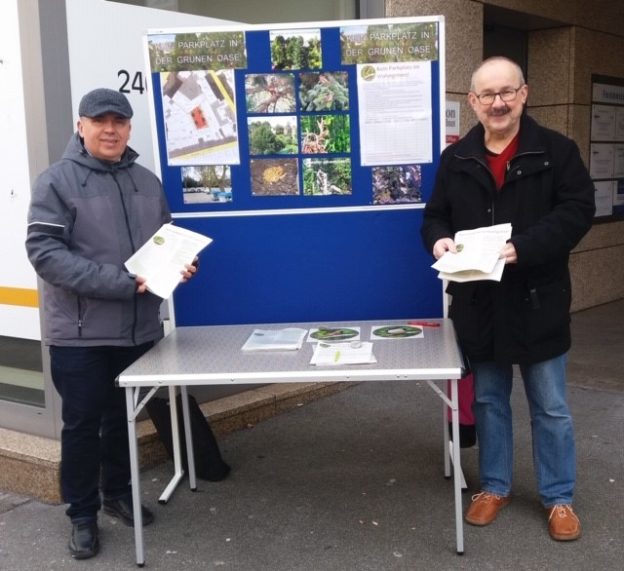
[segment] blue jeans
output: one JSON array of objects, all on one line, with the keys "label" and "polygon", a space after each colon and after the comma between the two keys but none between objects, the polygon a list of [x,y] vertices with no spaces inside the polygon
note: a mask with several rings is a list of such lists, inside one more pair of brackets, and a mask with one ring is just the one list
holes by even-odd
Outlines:
[{"label": "blue jeans", "polygon": [[[543,505],[548,508],[558,504],[571,504],[575,485],[576,471],[575,445],[572,420],[566,399],[566,373],[567,353],[558,357],[535,364],[520,366],[530,412],[533,447],[533,460],[538,489]],[[480,485],[482,490],[506,497],[511,491],[513,466],[513,447],[512,414],[510,403],[513,373],[511,365],[502,366],[492,362],[471,363],[475,379],[475,394],[474,409],[479,446]]]},{"label": "blue jeans", "polygon": [[61,489],[63,500],[70,504],[66,513],[74,522],[95,519],[100,508],[100,487],[104,496],[108,498],[118,498],[130,493],[130,479],[129,450],[124,390],[115,386],[115,378],[152,346],[152,342],[133,347],[70,347],[50,346],[52,380],[62,400],[61,465]]}]

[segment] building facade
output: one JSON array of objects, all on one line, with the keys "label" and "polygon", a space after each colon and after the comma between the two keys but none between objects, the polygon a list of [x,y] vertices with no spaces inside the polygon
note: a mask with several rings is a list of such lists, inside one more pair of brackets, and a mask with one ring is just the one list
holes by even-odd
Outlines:
[{"label": "building facade", "polygon": [[[538,121],[575,139],[588,166],[592,159],[594,133],[592,126],[596,83],[606,83],[624,91],[624,3],[619,0],[553,0],[547,3],[534,0],[341,0],[310,3],[282,0],[276,2],[179,0],[112,1],[100,0],[8,0],[0,10],[4,38],[0,42],[0,76],[18,90],[4,90],[0,98],[0,120],[4,132],[14,133],[14,139],[6,139],[0,152],[3,172],[16,173],[1,182],[0,203],[6,235],[2,240],[4,268],[0,275],[0,489],[36,494],[42,485],[48,490],[43,499],[57,500],[58,438],[61,429],[58,401],[50,381],[46,355],[38,338],[37,281],[28,264],[22,247],[29,188],[36,175],[60,156],[73,127],[73,112],[85,86],[92,85],[98,73],[107,78],[105,70],[140,72],[143,56],[139,28],[126,28],[131,20],[163,26],[197,25],[224,20],[249,23],[293,22],[442,15],[445,19],[447,100],[459,105],[459,133],[464,134],[475,122],[466,99],[472,71],[485,56],[507,55],[522,65],[530,90],[528,112]],[[621,216],[604,215],[597,218],[593,228],[571,255],[574,312],[624,298],[624,268],[618,261],[624,257],[624,221]],[[123,54],[113,56],[106,46],[88,46],[88,33],[78,21],[100,12],[113,15],[109,21],[99,20],[103,31],[123,38]],[[146,133],[146,140],[133,141],[145,157],[151,154],[146,101],[131,100],[137,113],[134,131]],[[44,468],[33,478],[32,463]],[[87,79],[87,67],[95,74]],[[206,398],[218,398],[220,393],[213,393]]]}]

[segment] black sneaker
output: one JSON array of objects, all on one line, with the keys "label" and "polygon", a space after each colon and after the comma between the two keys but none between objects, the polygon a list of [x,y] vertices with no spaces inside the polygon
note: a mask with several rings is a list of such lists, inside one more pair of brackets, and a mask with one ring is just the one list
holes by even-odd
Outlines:
[{"label": "black sneaker", "polygon": [[89,520],[81,522],[73,523],[71,537],[68,546],[72,557],[76,559],[87,559],[93,557],[98,553],[99,549],[98,528],[96,520]]},{"label": "black sneaker", "polygon": [[[134,520],[132,502],[132,496],[125,496],[117,499],[103,499],[103,510],[106,514],[119,519],[126,525],[133,527],[134,525]],[[142,516],[142,521],[144,527],[150,524],[154,521],[154,515],[149,509],[144,506],[141,506]]]}]

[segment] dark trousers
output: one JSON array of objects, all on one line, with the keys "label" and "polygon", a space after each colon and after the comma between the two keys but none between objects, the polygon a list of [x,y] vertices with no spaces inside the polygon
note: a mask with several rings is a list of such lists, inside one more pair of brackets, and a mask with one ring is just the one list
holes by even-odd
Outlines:
[{"label": "dark trousers", "polygon": [[66,513],[74,521],[96,518],[101,505],[100,492],[107,498],[118,498],[130,493],[130,479],[129,450],[124,389],[115,386],[115,378],[152,346],[152,342],[138,346],[126,347],[101,346],[97,347],[50,347],[51,369],[53,382],[62,399],[61,468],[61,488],[63,500],[70,505]]}]

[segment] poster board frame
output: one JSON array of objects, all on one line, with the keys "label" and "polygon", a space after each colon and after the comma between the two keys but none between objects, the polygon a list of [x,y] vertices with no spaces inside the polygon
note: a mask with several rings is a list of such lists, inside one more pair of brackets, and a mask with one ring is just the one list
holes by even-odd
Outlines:
[{"label": "poster board frame", "polygon": [[[283,299],[292,280],[282,280],[286,271],[296,271],[293,259],[300,259],[301,249],[309,250],[315,240],[295,239],[290,248],[274,243],[277,253],[265,247],[258,253],[251,245],[267,229],[279,224],[287,236],[295,236],[299,230],[329,235],[329,243],[348,244],[340,256],[313,256],[302,273],[300,284],[334,277],[346,291],[357,281],[357,306],[336,300],[323,296],[319,301],[326,309],[319,312],[308,303],[294,310],[297,300],[290,300],[288,311],[236,311],[232,314],[192,311],[189,307],[198,304],[194,284],[179,288],[175,296],[175,314],[178,325],[272,322],[295,320],[392,317],[409,314],[442,316],[440,284],[430,269],[431,258],[422,248],[418,231],[425,202],[432,190],[440,154],[445,145],[445,45],[444,16],[421,17],[280,24],[236,25],[148,30],[144,38],[145,63],[150,83],[150,109],[156,168],[162,179],[176,223],[216,238],[215,246],[225,239],[229,242],[229,252],[218,256],[218,274],[232,270],[232,257],[239,246],[254,258],[260,258],[259,265],[281,282],[275,294]],[[230,196],[213,204],[184,204],[184,163],[172,164],[169,134],[173,130],[166,125],[163,81],[168,87],[172,71],[159,68],[150,57],[150,38],[193,34],[204,40],[203,34],[242,34],[246,37],[276,37],[290,30],[320,30],[321,50],[334,53],[331,68],[294,69],[297,126],[308,116],[301,108],[301,74],[341,73],[346,65],[361,69],[361,63],[336,65],[336,49],[342,58],[346,54],[335,36],[346,29],[397,30],[400,35],[413,26],[431,25],[437,27],[434,60],[397,62],[415,82],[416,96],[430,96],[428,109],[406,103],[407,119],[420,119],[414,115],[424,110],[428,112],[428,134],[429,156],[417,166],[418,188],[404,201],[406,190],[385,202],[374,193],[373,171],[388,165],[363,164],[361,97],[366,96],[352,70],[348,72],[349,108],[346,112],[333,110],[329,115],[349,118],[349,131],[352,148],[335,154],[339,160],[350,159],[352,167],[352,190],[345,193],[305,194],[301,164],[316,158],[303,152],[303,141],[297,132],[298,189],[295,196],[263,195],[252,188],[253,178],[243,165],[265,159],[250,152],[248,121],[252,115],[244,112],[246,75],[275,73],[270,48],[255,49],[244,67],[230,73],[232,90],[218,88],[222,92],[235,93],[236,124],[238,131],[238,158],[230,166]],[[379,299],[366,300],[365,281],[371,278],[371,272],[361,273],[356,265],[365,259],[368,252],[371,264],[380,263],[380,270],[398,274],[387,286],[395,290],[400,283],[423,282],[425,293],[411,301],[408,287],[384,312]],[[410,244],[401,246],[399,255],[390,256],[390,263],[369,238],[354,242],[350,236],[360,236],[371,225],[380,226],[382,232],[390,231]],[[403,182],[410,176],[405,164],[398,164],[381,171]],[[218,81],[218,70],[199,70],[197,84],[205,71]],[[251,279],[252,275],[236,272],[231,276],[239,285],[239,279]],[[405,264],[415,264],[416,271],[410,271],[406,282],[403,277]],[[312,293],[305,287],[298,287],[300,301]],[[219,285],[214,285],[208,297],[219,299]],[[239,286],[238,301],[251,292]],[[383,62],[373,62],[377,70],[390,66]],[[216,306],[233,302],[227,294]],[[314,120],[324,115],[317,110],[309,114]],[[424,79],[430,81],[425,89],[417,87]],[[326,269],[320,268],[322,258],[329,262]],[[276,179],[284,174],[276,164]],[[427,156],[425,151],[418,149],[415,156]],[[264,288],[259,297],[265,299],[269,293]],[[258,307],[258,303],[252,302],[246,308]],[[245,198],[237,204],[237,193]],[[245,223],[250,218],[261,218],[251,223]],[[429,66],[429,75],[421,70]]]}]

